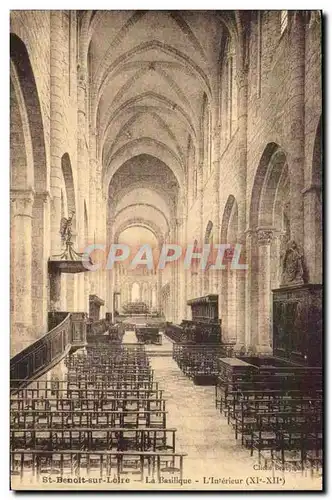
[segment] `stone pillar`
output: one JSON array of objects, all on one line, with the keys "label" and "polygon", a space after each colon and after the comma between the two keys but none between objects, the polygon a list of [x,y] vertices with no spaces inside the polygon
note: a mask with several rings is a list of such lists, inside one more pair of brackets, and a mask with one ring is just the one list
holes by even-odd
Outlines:
[{"label": "stone pillar", "polygon": [[[95,226],[96,236],[96,242],[100,244],[106,244],[106,240],[107,240],[105,232],[105,220],[107,220],[107,215],[108,203],[107,196],[103,194],[101,182],[101,166],[99,160],[96,164],[96,172],[95,195],[96,210],[95,214],[96,220]],[[106,276],[107,272],[102,268],[95,273],[95,277],[96,289],[100,297],[104,298],[106,292],[105,287]],[[110,243],[114,243],[111,240]]]},{"label": "stone pillar", "polygon": [[32,267],[34,271],[32,274],[32,295],[33,299],[32,318],[33,327],[36,338],[42,335],[47,331],[48,325],[48,295],[49,291],[48,284],[48,259],[50,255],[50,240],[49,236],[50,220],[50,193],[47,191],[43,192],[36,192],[34,196],[32,226]]},{"label": "stone pillar", "polygon": [[[203,205],[204,196],[203,189],[203,170],[204,166],[203,162],[200,162],[197,174],[198,176],[198,189],[199,211],[199,222],[200,226],[199,231],[200,237],[198,243],[199,248],[202,250],[204,242],[203,213],[204,206]],[[198,274],[196,275],[197,279],[197,297],[202,296],[204,288],[204,272],[205,271],[201,270],[200,261],[197,267]]]},{"label": "stone pillar", "polygon": [[[88,200],[88,191],[86,183],[86,176],[88,179],[88,161],[86,147],[86,67],[81,60],[81,67],[79,75],[77,90],[77,164],[78,180],[77,184],[78,194],[78,212],[80,216],[77,220],[79,223],[78,245],[81,252],[85,246],[84,223],[84,202],[86,197]],[[84,274],[78,276],[78,307],[79,311],[88,311],[88,300],[89,296],[88,281]]]},{"label": "stone pillar", "polygon": [[[242,63],[237,74],[238,96],[238,175],[239,189],[240,193],[238,197],[238,232],[237,239],[239,244],[241,244],[241,256],[243,263],[247,263],[246,248],[246,230],[247,226],[246,217],[246,203],[247,195],[246,191],[247,185],[247,127],[248,105],[248,70],[245,60]],[[237,348],[241,348],[245,343],[246,319],[251,313],[246,308],[246,292],[247,270],[236,270],[236,278],[237,284],[236,288],[237,316],[237,331],[236,335],[237,341]],[[242,50],[245,51],[245,45]]]},{"label": "stone pillar", "polygon": [[61,214],[61,182],[62,176],[61,163],[61,159],[64,152],[62,148],[64,131],[63,122],[63,102],[62,98],[63,88],[63,39],[62,18],[63,12],[60,10],[52,10],[50,13],[50,108],[50,146],[51,164],[50,181],[52,201],[51,220],[51,251],[52,255],[61,254],[61,248],[60,226]]},{"label": "stone pillar", "polygon": [[[219,194],[220,186],[220,136],[221,128],[219,123],[215,128],[213,136],[213,148],[214,160],[213,164],[214,168],[213,187],[213,194],[214,198],[213,209],[213,232],[214,236],[213,240],[214,244],[218,244],[220,236],[220,192]],[[215,270],[209,272],[212,273],[212,290],[214,294],[220,294],[220,281],[222,270]],[[221,317],[220,314],[220,305],[219,308],[219,317]],[[211,251],[215,251],[212,248]]]},{"label": "stone pillar", "polygon": [[[183,258],[181,258],[177,261],[178,273],[179,295],[178,302],[177,323],[186,317],[187,286],[188,275],[190,271],[184,269],[184,265]],[[182,217],[178,219],[178,231],[179,239],[178,244],[181,245],[182,251],[183,253],[186,248],[186,217]]]},{"label": "stone pillar", "polygon": [[256,346],[258,351],[262,353],[268,353],[272,352],[271,345],[272,347],[272,301],[270,269],[270,253],[271,243],[273,236],[273,230],[260,228],[258,231],[258,258],[259,262],[258,277],[258,338],[259,344]]},{"label": "stone pillar", "polygon": [[[96,135],[95,131],[90,131],[90,148],[89,152],[90,156],[90,164],[89,187],[89,194],[88,227],[88,242],[85,243],[89,245],[96,243],[101,243],[96,240],[96,236],[97,232],[96,227],[97,223],[96,218],[96,172],[97,168],[96,153]],[[99,295],[96,284],[96,272],[89,272],[90,289],[90,293]]]},{"label": "stone pillar", "polygon": [[[115,274],[113,269],[106,269],[105,273],[106,289],[106,303],[108,312],[113,312],[113,296],[115,281],[114,283],[114,278]],[[108,252],[110,246],[113,241],[114,225],[114,219],[108,213],[107,218],[107,226],[106,233],[107,231],[106,246]],[[108,212],[110,209],[108,206]]]},{"label": "stone pillar", "polygon": [[[107,241],[106,226],[105,222],[107,218],[108,203],[106,195],[102,193],[101,178],[100,179],[99,183],[101,187],[99,192],[97,191],[99,196],[101,196],[103,209],[102,212],[102,216],[99,221],[100,227],[100,240],[101,244],[105,244],[107,248]],[[105,255],[105,265],[103,269],[100,273],[101,281],[100,290],[100,294],[103,299],[106,297],[107,289],[107,274],[106,263],[107,255]],[[96,203],[98,207],[98,202],[96,202]],[[99,176],[101,177],[101,172]]]},{"label": "stone pillar", "polygon": [[[188,310],[187,301],[189,298],[191,287],[191,268],[183,270],[184,274],[184,300],[182,306],[183,307],[182,312],[182,319],[186,319],[188,316]],[[187,248],[188,242],[188,195],[185,201],[186,201],[184,217],[183,224],[183,245],[181,262],[182,270],[184,267],[184,256]]]},{"label": "stone pillar", "polygon": [[13,268],[11,285],[12,289],[12,298],[13,302],[12,313],[11,355],[14,355],[29,345],[35,340],[32,331],[32,299],[31,295],[32,277],[32,210],[34,198],[34,194],[32,190],[11,190],[11,206],[12,228],[11,241],[12,263]]},{"label": "stone pillar", "polygon": [[309,283],[322,283],[322,232],[323,228],[322,213],[322,198],[321,187],[317,185],[311,185],[303,190],[304,208],[304,245],[305,263],[308,274],[308,279]]},{"label": "stone pillar", "polygon": [[250,229],[246,231],[246,257],[248,265],[247,278],[246,280],[245,309],[247,313],[246,321],[245,340],[245,346],[247,349],[251,346],[252,347],[258,343],[257,333],[258,315],[258,286],[257,282],[258,274],[257,240],[257,233]]},{"label": "stone pillar", "polygon": [[274,229],[273,233],[273,237],[271,243],[271,256],[270,267],[271,287],[270,285],[271,290],[275,289],[280,287],[282,275],[282,267],[281,256],[283,251],[285,238],[286,236],[286,232],[279,230]]},{"label": "stone pillar", "polygon": [[291,70],[289,73],[288,84],[288,97],[287,110],[288,114],[285,118],[288,128],[286,137],[288,138],[287,160],[289,169],[290,183],[290,222],[291,238],[295,240],[298,245],[303,246],[303,233],[304,229],[303,222],[304,220],[302,191],[304,187],[304,129],[305,123],[304,118],[305,102],[304,104],[305,82],[305,39],[304,14],[298,11],[293,11],[290,15],[292,16],[289,25],[289,50],[287,63]]},{"label": "stone pillar", "polygon": [[157,269],[157,278],[156,297],[156,303],[158,311],[160,312],[162,308],[162,302],[161,304],[162,296],[161,298],[162,280],[162,270]]},{"label": "stone pillar", "polygon": [[[181,291],[180,289],[181,285],[179,279],[179,271],[178,260],[172,263],[173,275],[173,289],[172,312],[172,321],[177,323],[179,307],[179,303],[181,295]],[[177,217],[173,229],[173,240],[175,244],[179,244],[179,226],[181,222]]]},{"label": "stone pillar", "polygon": [[61,272],[57,270],[53,270],[49,275],[50,302],[50,312],[58,312],[62,310],[61,295]]},{"label": "stone pillar", "polygon": [[152,286],[149,286],[148,291],[148,303],[150,310],[152,307]]}]

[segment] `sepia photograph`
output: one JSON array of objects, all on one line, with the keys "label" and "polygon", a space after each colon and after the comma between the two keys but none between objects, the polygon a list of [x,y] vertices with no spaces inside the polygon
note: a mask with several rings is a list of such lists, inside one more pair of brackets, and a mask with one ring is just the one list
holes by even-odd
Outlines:
[{"label": "sepia photograph", "polygon": [[319,10],[45,10],[8,11],[10,30],[10,128],[10,384],[9,423],[10,489],[14,491],[258,491],[323,491],[324,482],[324,455],[323,178],[323,36],[324,14]]}]

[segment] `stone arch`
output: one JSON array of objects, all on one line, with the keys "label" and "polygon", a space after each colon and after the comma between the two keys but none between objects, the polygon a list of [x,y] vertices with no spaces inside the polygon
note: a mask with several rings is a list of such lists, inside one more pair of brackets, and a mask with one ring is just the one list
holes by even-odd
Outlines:
[{"label": "stone arch", "polygon": [[33,189],[34,185],[34,173],[33,150],[29,124],[29,120],[18,76],[14,65],[11,60],[10,71],[10,181],[11,189]]},{"label": "stone arch", "polygon": [[316,131],[312,159],[312,166],[311,185],[308,192],[304,194],[307,211],[309,214],[309,219],[306,225],[308,232],[308,236],[305,250],[308,263],[310,281],[314,283],[322,283],[323,237],[322,191],[323,168],[322,147],[323,142],[322,129],[322,118],[320,118]]},{"label": "stone arch", "polygon": [[226,202],[222,218],[221,233],[221,243],[225,244],[226,242],[227,244],[227,238],[228,226],[231,215],[233,208],[236,203],[235,197],[233,195],[229,195],[229,196]]},{"label": "stone arch", "polygon": [[[144,120],[151,119],[155,121],[158,126],[166,133],[172,142],[175,148],[176,153],[183,161],[184,155],[181,146],[176,136],[169,125],[167,124],[166,120],[161,117],[156,111],[147,106],[143,108],[145,108],[133,113],[130,117],[119,129],[113,139],[109,152],[108,156],[112,155],[117,145],[129,127],[133,127],[134,124],[143,118]],[[109,121],[106,131],[111,124]],[[123,112],[126,112],[125,108]]]},{"label": "stone arch", "polygon": [[277,144],[271,141],[265,148],[260,159],[257,170],[255,175],[254,182],[252,190],[250,202],[249,221],[249,227],[254,228],[258,226],[259,209],[259,205],[261,200],[261,193],[263,185],[266,175],[269,164],[272,157],[281,147]]},{"label": "stone arch", "polygon": [[24,43],[15,33],[10,33],[10,58],[15,68],[20,86],[25,105],[29,125],[32,147],[34,167],[34,190],[44,192],[47,188],[47,164],[43,122],[39,97],[35,79],[28,52]]},{"label": "stone arch", "polygon": [[[47,259],[49,255],[49,240],[45,234],[48,212],[48,175],[43,120],[36,82],[27,49],[23,41],[15,33],[10,34],[11,125],[11,215],[11,268],[16,270],[12,276],[11,286],[12,340],[11,353],[16,353],[31,343],[47,330]],[[32,296],[34,302],[32,308]]]},{"label": "stone arch", "polygon": [[70,158],[68,153],[64,153],[61,159],[61,167],[64,183],[66,195],[68,212],[68,217],[71,213],[75,213],[74,214],[72,226],[74,231],[76,230],[76,219],[77,221],[76,207],[75,192],[74,183],[71,164]]},{"label": "stone arch", "polygon": [[97,78],[96,82],[98,86],[97,97],[97,108],[100,97],[102,94],[104,89],[116,70],[133,57],[153,49],[158,49],[163,53],[176,59],[183,65],[184,70],[190,70],[201,83],[208,95],[211,95],[211,89],[209,80],[204,71],[190,58],[186,55],[180,52],[175,48],[164,43],[158,40],[152,40],[150,41],[141,43],[141,44],[131,49],[126,53],[120,56],[107,67],[103,68],[104,71],[101,73],[101,77]]},{"label": "stone arch", "polygon": [[104,167],[103,177],[104,181],[103,185],[106,196],[112,178],[118,169],[128,160],[143,154],[149,155],[158,159],[167,165],[173,172],[179,186],[183,188],[185,184],[185,175],[180,161],[168,147],[162,143],[148,138],[139,138],[141,139],[134,140],[119,149],[112,158],[106,168]]},{"label": "stone arch", "polygon": [[159,208],[163,212],[165,219],[170,220],[172,207],[169,206],[169,202],[162,192],[158,191],[156,186],[151,187],[142,186],[142,182],[138,181],[135,186],[133,185],[126,186],[125,189],[117,190],[116,194],[117,196],[116,203],[114,203],[115,207],[115,215],[123,209],[128,206],[139,203],[147,203]]},{"label": "stone arch", "polygon": [[287,156],[284,150],[276,143],[269,143],[264,150],[256,172],[252,191],[249,218],[250,226],[250,244],[251,252],[249,265],[250,269],[249,287],[251,291],[250,296],[251,304],[250,331],[251,339],[250,343],[262,352],[270,352],[272,347],[272,289],[279,287],[281,283],[280,278],[281,258],[286,244],[290,237],[290,215],[289,210],[290,184],[289,171],[287,163]]},{"label": "stone arch", "polygon": [[[225,259],[226,268],[223,270],[222,283],[222,303],[221,310],[226,312],[223,318],[223,340],[230,342],[234,342],[238,341],[237,322],[238,307],[237,300],[237,270],[230,269],[230,264],[229,259]],[[233,195],[230,194],[226,202],[222,218],[221,235],[221,244],[230,244],[232,248],[237,241],[238,229],[238,203]],[[224,252],[228,255],[232,255],[232,251],[228,252]]]},{"label": "stone arch", "polygon": [[152,234],[156,237],[159,245],[162,245],[164,242],[164,237],[158,226],[152,221],[141,218],[137,218],[133,219],[129,219],[125,221],[117,227],[115,227],[114,239],[114,243],[118,242],[119,235],[126,229],[133,227],[141,227],[150,230]]}]

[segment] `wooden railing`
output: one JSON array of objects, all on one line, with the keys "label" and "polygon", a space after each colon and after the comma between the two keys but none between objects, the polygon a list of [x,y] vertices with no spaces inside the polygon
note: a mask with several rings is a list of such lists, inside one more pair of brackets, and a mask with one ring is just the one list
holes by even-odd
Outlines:
[{"label": "wooden railing", "polygon": [[177,343],[180,343],[181,341],[185,341],[185,333],[183,327],[179,325],[168,322],[166,322],[165,329],[165,334],[172,340]]},{"label": "wooden railing", "polygon": [[[24,385],[26,382],[36,378],[44,373],[52,365],[56,364],[64,356],[68,353],[72,346],[78,346],[77,329],[75,329],[75,338],[73,338],[73,326],[72,315],[68,313],[64,320],[36,341],[13,357],[10,362],[10,368],[11,390],[15,390]],[[84,345],[85,339],[81,338],[81,344]]]}]

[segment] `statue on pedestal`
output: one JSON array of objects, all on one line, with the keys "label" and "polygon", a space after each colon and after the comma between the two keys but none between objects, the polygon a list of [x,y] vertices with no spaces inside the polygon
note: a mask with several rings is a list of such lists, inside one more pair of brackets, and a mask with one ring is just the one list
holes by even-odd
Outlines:
[{"label": "statue on pedestal", "polygon": [[[68,218],[62,217],[60,225],[60,231],[61,239],[62,243],[65,247],[62,253],[57,255],[52,256],[52,258],[63,260],[72,261],[81,260],[85,253],[78,253],[73,249],[73,245],[72,238],[73,237],[72,230],[72,223],[75,213],[73,210]],[[92,259],[89,258],[90,264]]]},{"label": "statue on pedestal", "polygon": [[297,244],[294,240],[290,240],[287,245],[284,253],[282,257],[282,270],[281,285],[285,286],[290,285],[299,285],[304,284],[304,274],[305,276],[304,267],[304,259],[303,254],[300,250]]}]

